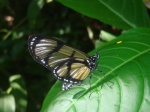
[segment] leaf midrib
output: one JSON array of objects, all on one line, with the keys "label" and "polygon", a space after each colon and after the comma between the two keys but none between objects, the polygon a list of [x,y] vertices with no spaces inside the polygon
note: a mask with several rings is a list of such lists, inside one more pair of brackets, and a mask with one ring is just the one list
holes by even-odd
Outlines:
[{"label": "leaf midrib", "polygon": [[108,6],[110,5],[108,5],[102,1],[100,1],[101,3],[109,9],[111,10],[109,11],[111,11],[119,17],[126,23],[133,28],[137,27],[134,25],[123,16],[120,15],[122,14],[120,14],[111,7]]}]

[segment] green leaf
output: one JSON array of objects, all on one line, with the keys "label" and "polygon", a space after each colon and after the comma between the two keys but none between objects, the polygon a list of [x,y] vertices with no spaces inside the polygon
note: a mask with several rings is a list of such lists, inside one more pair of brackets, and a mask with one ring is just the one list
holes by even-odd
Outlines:
[{"label": "green leaf", "polygon": [[[150,64],[150,29],[134,29],[125,32],[120,36],[116,39],[110,42],[102,48],[98,49],[98,53],[100,54],[100,58],[98,61],[99,63],[96,70],[93,71],[92,78],[89,83],[88,77],[80,86],[75,86],[67,91],[61,91],[61,87],[62,83],[57,81],[57,82],[49,92],[45,99],[42,107],[41,112],[49,112],[47,111],[54,112],[125,112],[135,112],[139,111],[146,112],[150,109],[150,93],[149,95],[150,87],[150,76],[149,72]],[[98,71],[98,70],[102,70],[106,73],[104,75]],[[122,43],[115,44],[119,41],[122,41]],[[94,54],[94,50],[93,52],[90,54]],[[91,83],[91,88],[89,87]]]},{"label": "green leaf", "polygon": [[32,0],[29,6],[28,11],[28,17],[31,29],[32,28],[33,28],[36,22],[36,20],[41,10],[41,9],[43,6],[45,2],[44,0]]},{"label": "green leaf", "polygon": [[10,82],[10,86],[11,92],[10,93],[14,96],[16,105],[16,111],[21,112],[25,112],[26,111],[27,103],[27,92],[25,87],[25,83],[21,75],[20,74],[16,74],[16,75],[11,76],[9,80]]},{"label": "green leaf", "polygon": [[112,25],[122,29],[128,29],[138,27],[146,27],[150,26],[149,17],[146,10],[142,0],[85,0],[58,0],[58,1],[66,6],[75,10],[87,16],[98,19],[99,20],[110,25]]},{"label": "green leaf", "polygon": [[0,112],[15,112],[15,100],[13,96],[13,95],[4,94],[0,94]]},{"label": "green leaf", "polygon": [[25,88],[25,83],[22,77],[20,76],[22,75],[16,74],[18,75],[14,75],[10,77],[9,76],[10,87],[6,90],[8,91],[2,91],[1,89],[0,94],[0,112],[24,112],[26,111],[27,103],[27,92]]}]

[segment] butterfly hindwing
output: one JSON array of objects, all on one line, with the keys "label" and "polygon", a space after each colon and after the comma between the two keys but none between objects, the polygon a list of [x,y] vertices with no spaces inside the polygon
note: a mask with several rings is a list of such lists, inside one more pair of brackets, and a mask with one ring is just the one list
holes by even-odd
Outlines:
[{"label": "butterfly hindwing", "polygon": [[79,61],[75,59],[69,59],[67,62],[63,63],[61,63],[54,68],[53,71],[54,76],[58,78],[59,80],[63,80],[63,81],[72,83],[76,84],[76,83],[80,82],[85,79],[90,72],[90,69],[86,66],[85,65],[82,61]]}]

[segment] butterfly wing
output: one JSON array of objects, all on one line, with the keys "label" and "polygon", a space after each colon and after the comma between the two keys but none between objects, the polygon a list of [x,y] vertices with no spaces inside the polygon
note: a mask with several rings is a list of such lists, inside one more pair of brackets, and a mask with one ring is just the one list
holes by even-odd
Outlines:
[{"label": "butterfly wing", "polygon": [[39,35],[31,35],[29,38],[29,42],[28,44],[30,53],[35,60],[53,72],[53,75],[59,80],[63,81],[64,83],[62,88],[65,90],[71,88],[73,84],[81,83],[87,76],[90,72],[89,61],[89,56],[86,54],[78,50],[73,48],[66,45],[61,41],[57,39],[53,38],[49,38],[45,36]]}]

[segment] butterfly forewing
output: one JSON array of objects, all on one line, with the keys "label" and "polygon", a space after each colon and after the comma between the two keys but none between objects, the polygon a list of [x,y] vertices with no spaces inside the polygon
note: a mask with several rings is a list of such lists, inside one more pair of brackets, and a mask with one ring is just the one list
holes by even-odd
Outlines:
[{"label": "butterfly forewing", "polygon": [[48,59],[48,63],[49,67],[53,69],[53,68],[61,63],[63,63],[67,61],[68,59],[69,61],[69,57],[65,55],[58,52],[56,52],[52,54]]},{"label": "butterfly forewing", "polygon": [[[58,52],[68,56],[70,57],[70,56],[74,57],[78,58],[87,59],[89,58],[89,56],[82,52],[68,46],[64,45]],[[73,53],[73,56],[72,55]]]},{"label": "butterfly forewing", "polygon": [[55,47],[56,46],[51,45],[53,44],[48,45],[44,44],[40,45],[38,43],[35,47],[35,55],[39,57],[39,58],[43,58],[48,55],[49,55],[50,51],[51,53]]}]

